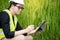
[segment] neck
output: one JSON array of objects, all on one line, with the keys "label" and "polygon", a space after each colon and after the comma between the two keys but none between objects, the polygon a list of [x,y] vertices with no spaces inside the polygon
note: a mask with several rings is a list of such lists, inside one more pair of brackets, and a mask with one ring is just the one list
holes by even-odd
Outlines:
[{"label": "neck", "polygon": [[11,8],[9,9],[13,17],[15,14],[13,10],[13,8]]}]

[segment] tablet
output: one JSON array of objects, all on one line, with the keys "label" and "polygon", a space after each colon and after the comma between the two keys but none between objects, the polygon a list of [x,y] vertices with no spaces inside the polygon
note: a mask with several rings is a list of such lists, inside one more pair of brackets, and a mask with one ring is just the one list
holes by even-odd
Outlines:
[{"label": "tablet", "polygon": [[40,31],[44,31],[45,27],[46,20],[45,22],[45,20],[36,28],[36,32]]}]

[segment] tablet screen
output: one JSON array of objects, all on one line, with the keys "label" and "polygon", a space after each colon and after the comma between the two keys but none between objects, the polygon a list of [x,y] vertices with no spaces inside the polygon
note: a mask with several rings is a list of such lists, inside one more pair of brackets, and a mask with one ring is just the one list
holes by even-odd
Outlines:
[{"label": "tablet screen", "polygon": [[40,24],[42,25],[40,25],[36,28],[36,32],[39,31],[44,31],[46,21],[45,20]]}]

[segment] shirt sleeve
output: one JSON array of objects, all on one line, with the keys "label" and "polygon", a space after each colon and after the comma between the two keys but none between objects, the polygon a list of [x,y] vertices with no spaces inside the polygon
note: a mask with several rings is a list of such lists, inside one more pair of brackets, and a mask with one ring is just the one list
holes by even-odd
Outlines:
[{"label": "shirt sleeve", "polygon": [[2,28],[6,38],[13,38],[15,33],[14,31],[10,32],[10,27],[9,20],[10,22],[9,15],[5,12],[1,12],[0,15],[0,20]]}]

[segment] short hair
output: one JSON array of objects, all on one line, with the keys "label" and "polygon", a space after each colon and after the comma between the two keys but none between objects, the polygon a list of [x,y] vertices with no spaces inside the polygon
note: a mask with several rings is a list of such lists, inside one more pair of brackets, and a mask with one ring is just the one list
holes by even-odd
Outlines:
[{"label": "short hair", "polygon": [[17,6],[15,5],[19,4],[12,1],[10,1],[10,5],[8,9],[10,9],[11,5]]}]

